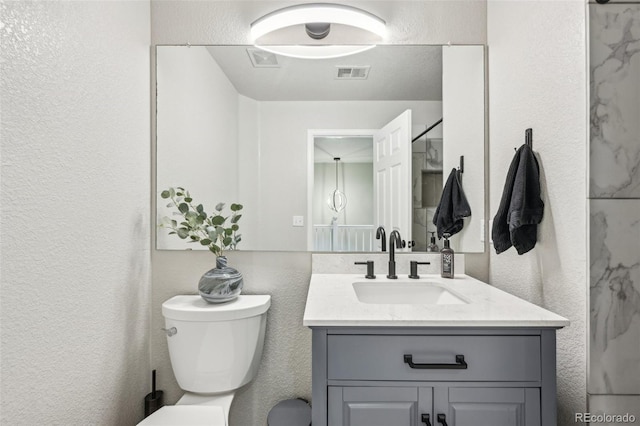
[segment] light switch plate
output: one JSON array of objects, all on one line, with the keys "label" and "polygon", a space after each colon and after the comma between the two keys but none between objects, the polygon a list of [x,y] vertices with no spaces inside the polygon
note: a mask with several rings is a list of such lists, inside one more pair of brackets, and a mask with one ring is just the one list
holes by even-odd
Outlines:
[{"label": "light switch plate", "polygon": [[296,227],[303,227],[304,225],[304,216],[293,216],[293,226]]}]

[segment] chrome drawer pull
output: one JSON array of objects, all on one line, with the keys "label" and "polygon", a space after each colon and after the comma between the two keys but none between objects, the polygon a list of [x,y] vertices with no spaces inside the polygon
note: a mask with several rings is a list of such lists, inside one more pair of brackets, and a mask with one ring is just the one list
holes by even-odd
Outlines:
[{"label": "chrome drawer pull", "polygon": [[464,359],[464,355],[456,355],[456,364],[421,363],[413,363],[413,356],[405,354],[404,357],[404,363],[408,364],[412,369],[467,369],[468,366]]}]

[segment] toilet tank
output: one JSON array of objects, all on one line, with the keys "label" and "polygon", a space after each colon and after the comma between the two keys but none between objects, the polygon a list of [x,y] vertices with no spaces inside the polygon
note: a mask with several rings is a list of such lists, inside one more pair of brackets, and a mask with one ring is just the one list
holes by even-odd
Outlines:
[{"label": "toilet tank", "polygon": [[181,295],[172,298],[163,303],[162,310],[167,331],[175,327],[175,334],[168,332],[168,347],[173,371],[179,385],[183,390],[199,393],[216,393],[232,391],[239,388],[252,380],[258,370],[262,355],[266,325],[266,318],[270,303],[270,295],[241,295],[235,300],[219,304],[212,304],[205,301],[198,295]]}]

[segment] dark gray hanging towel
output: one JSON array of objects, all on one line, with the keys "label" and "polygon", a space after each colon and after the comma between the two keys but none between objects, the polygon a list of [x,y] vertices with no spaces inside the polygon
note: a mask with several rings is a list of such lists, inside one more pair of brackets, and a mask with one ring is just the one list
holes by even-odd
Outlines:
[{"label": "dark gray hanging towel", "polygon": [[440,201],[433,218],[433,224],[436,226],[439,239],[446,233],[453,235],[459,232],[464,227],[463,218],[471,215],[471,210],[461,185],[458,170],[453,168],[444,187]]},{"label": "dark gray hanging towel", "polygon": [[511,164],[508,172],[501,201],[492,226],[492,239],[497,255],[513,246],[517,251],[521,255],[531,250],[537,242],[537,226],[542,220],[544,208],[544,204],[540,197],[539,165],[531,148],[524,143],[517,151]]}]

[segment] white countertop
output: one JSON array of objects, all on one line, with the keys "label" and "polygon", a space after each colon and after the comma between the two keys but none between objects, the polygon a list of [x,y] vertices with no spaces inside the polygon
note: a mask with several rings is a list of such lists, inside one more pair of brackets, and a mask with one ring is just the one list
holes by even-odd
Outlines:
[{"label": "white countertop", "polygon": [[[406,275],[399,275],[399,280],[389,280],[380,273],[376,279],[366,280],[362,274],[312,274],[303,320],[303,324],[308,327],[353,326],[359,327],[363,326],[404,327],[410,326],[429,327],[543,327],[560,328],[570,325],[567,319],[464,274],[457,274],[454,279],[445,279],[437,275],[421,275],[420,280],[409,280]],[[375,283],[393,283],[402,281],[423,282],[427,285],[434,282],[467,300],[468,304],[435,305],[415,304],[370,304],[359,302],[351,283],[365,281]]]}]

